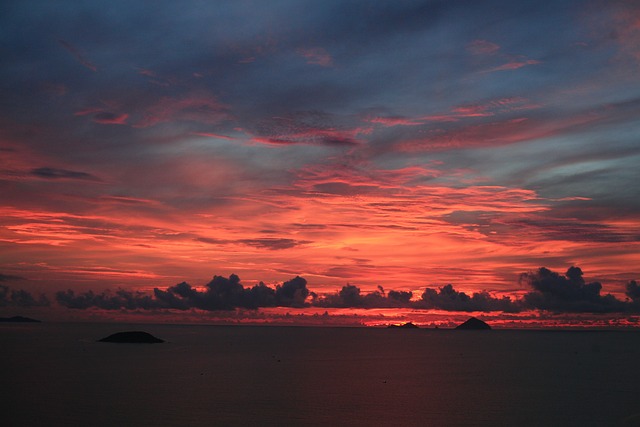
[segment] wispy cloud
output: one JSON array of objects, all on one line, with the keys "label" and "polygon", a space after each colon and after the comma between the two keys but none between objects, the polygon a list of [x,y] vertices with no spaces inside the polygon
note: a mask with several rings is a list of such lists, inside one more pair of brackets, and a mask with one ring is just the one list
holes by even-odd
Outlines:
[{"label": "wispy cloud", "polygon": [[467,45],[467,50],[475,55],[491,55],[495,54],[500,50],[500,46],[492,42],[486,40],[480,39],[476,39],[478,40],[474,40]]},{"label": "wispy cloud", "polygon": [[142,118],[133,125],[136,127],[150,127],[162,123],[173,121],[188,121],[209,124],[215,124],[221,122],[229,117],[227,107],[218,101],[215,97],[199,95],[178,98],[164,97],[145,108],[142,112]]},{"label": "wispy cloud", "polygon": [[88,60],[80,50],[70,43],[64,40],[58,39],[59,44],[72,54],[78,62],[95,73],[97,71],[97,67],[93,63]]},{"label": "wispy cloud", "polygon": [[476,56],[485,57],[507,61],[500,65],[492,67],[481,72],[488,73],[502,71],[515,70],[530,65],[536,65],[541,64],[541,61],[527,58],[521,55],[513,55],[502,53],[501,48],[498,44],[482,39],[477,39],[467,44],[467,51]]},{"label": "wispy cloud", "polygon": [[522,58],[520,59],[515,59],[511,61],[493,68],[483,71],[486,72],[494,72],[501,71],[516,70],[526,66],[532,65],[536,65],[541,64],[541,61],[530,59]]},{"label": "wispy cloud", "polygon": [[48,167],[41,167],[30,170],[31,175],[39,178],[48,179],[63,179],[78,180],[97,181],[101,181],[99,178],[91,174],[84,172]]},{"label": "wispy cloud", "polygon": [[517,111],[530,110],[539,108],[541,107],[522,97],[506,97],[477,103],[460,105],[453,107],[450,111],[445,113],[413,117],[393,116],[375,116],[364,119],[371,123],[382,125],[386,127],[403,126],[418,126],[430,123],[445,123],[458,122],[467,119],[482,118],[486,118],[501,114],[511,113]]},{"label": "wispy cloud", "polygon": [[299,48],[297,51],[298,54],[305,58],[308,64],[319,65],[323,67],[329,67],[333,65],[333,59],[329,53],[323,48],[319,47],[312,48]]},{"label": "wispy cloud", "polygon": [[88,108],[81,110],[77,111],[73,114],[76,116],[90,116],[95,123],[105,124],[126,125],[130,114],[125,113],[118,113],[110,111],[100,108]]},{"label": "wispy cloud", "polygon": [[334,122],[332,118],[322,114],[310,113],[299,113],[286,117],[274,117],[263,120],[254,126],[249,132],[254,135],[251,141],[258,143],[276,145],[305,144],[312,145],[345,146],[357,145],[362,142],[361,138],[372,130],[368,127],[347,127],[339,123]]}]

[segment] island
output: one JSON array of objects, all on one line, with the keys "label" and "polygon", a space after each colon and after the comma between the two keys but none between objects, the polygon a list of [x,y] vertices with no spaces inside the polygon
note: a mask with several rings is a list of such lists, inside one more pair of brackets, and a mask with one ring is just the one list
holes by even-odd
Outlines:
[{"label": "island", "polygon": [[455,328],[457,330],[488,330],[493,329],[487,323],[481,320],[474,317],[472,317]]},{"label": "island", "polygon": [[126,331],[122,332],[115,333],[99,340],[99,342],[122,343],[161,343],[166,342],[146,332],[140,331]]},{"label": "island", "polygon": [[419,327],[411,322],[408,322],[401,325],[397,325],[393,324],[389,325],[388,328],[396,328],[411,329],[415,329],[419,328]]},{"label": "island", "polygon": [[0,317],[0,322],[5,322],[24,323],[41,323],[41,321],[39,320],[21,316],[14,316],[12,317],[7,318],[3,317]]}]

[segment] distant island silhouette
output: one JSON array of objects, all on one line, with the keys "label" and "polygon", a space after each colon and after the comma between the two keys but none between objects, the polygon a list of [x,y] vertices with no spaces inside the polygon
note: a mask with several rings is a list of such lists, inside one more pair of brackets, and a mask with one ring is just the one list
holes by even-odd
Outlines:
[{"label": "distant island silhouette", "polygon": [[411,329],[415,329],[419,328],[419,327],[411,322],[408,322],[401,325],[397,325],[393,324],[389,325],[388,328],[396,328]]},{"label": "distant island silhouette", "polygon": [[14,316],[12,317],[7,318],[3,317],[0,317],[0,322],[5,322],[24,323],[41,323],[41,321],[39,320],[21,316]]},{"label": "distant island silhouette", "polygon": [[146,332],[140,331],[125,331],[116,333],[115,333],[99,340],[99,342],[124,343],[161,343],[166,342]]},{"label": "distant island silhouette", "polygon": [[492,328],[485,322],[481,320],[474,317],[472,317],[455,328],[457,330],[491,330]]}]

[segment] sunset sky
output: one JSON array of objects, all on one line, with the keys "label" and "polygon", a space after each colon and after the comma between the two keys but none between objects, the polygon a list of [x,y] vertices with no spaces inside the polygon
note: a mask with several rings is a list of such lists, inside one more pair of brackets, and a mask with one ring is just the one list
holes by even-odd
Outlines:
[{"label": "sunset sky", "polygon": [[437,289],[447,284],[468,294],[487,290],[492,298],[519,298],[530,290],[519,275],[545,267],[562,275],[572,266],[581,267],[586,282],[601,282],[603,292],[624,301],[628,282],[640,278],[640,6],[633,1],[263,1],[170,2],[6,1],[0,5],[0,213],[0,282],[6,295],[19,290],[60,302],[53,294],[70,289],[77,294],[118,289],[150,295],[184,281],[202,291],[213,276],[238,275],[246,289],[262,282],[272,288],[301,275],[309,290],[321,296],[336,293],[349,283],[365,294],[378,290],[412,291],[414,301],[429,287]]}]

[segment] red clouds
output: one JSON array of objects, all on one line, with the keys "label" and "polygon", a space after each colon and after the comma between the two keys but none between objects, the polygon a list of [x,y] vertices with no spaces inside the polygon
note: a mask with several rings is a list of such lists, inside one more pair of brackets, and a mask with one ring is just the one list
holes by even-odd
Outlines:
[{"label": "red clouds", "polygon": [[471,42],[467,45],[467,50],[475,55],[492,55],[496,53],[500,50],[500,46],[496,44],[486,40],[482,40],[478,39]]},{"label": "red clouds", "polygon": [[456,284],[432,296],[434,301],[478,296],[468,310],[492,300],[478,290],[518,294],[517,273],[545,264],[551,268],[579,264],[594,272],[597,281],[619,293],[626,279],[635,278],[638,248],[637,144],[639,99],[637,70],[638,8],[629,2],[605,2],[586,7],[578,2],[546,2],[542,8],[515,2],[421,2],[318,2],[301,6],[294,0],[247,8],[237,1],[203,5],[196,12],[165,2],[148,11],[122,3],[115,14],[94,2],[79,8],[48,7],[15,2],[0,17],[7,34],[0,120],[0,166],[2,273],[27,278],[27,287],[64,282],[78,293],[89,283],[114,288],[167,286],[181,279],[196,282],[212,273],[239,273],[253,286],[260,278],[274,284],[298,273],[308,278],[320,294],[335,292],[349,278],[366,294],[381,285],[417,296],[428,283]]},{"label": "red clouds", "polygon": [[589,14],[585,14],[583,18],[592,32],[593,41],[585,45],[593,49],[601,49],[610,45],[615,49],[616,53],[609,65],[609,72],[614,73],[619,76],[623,73],[627,76],[637,74],[640,61],[640,8],[636,2],[630,1],[611,2],[611,8],[603,11],[595,6],[591,6],[590,11],[597,14],[597,18]]},{"label": "red clouds", "polygon": [[307,63],[310,64],[319,65],[323,67],[329,67],[333,65],[333,59],[329,53],[323,48],[319,47],[313,48],[301,48],[297,50],[297,53],[306,59]]},{"label": "red clouds", "polygon": [[487,70],[484,72],[491,72],[511,70],[516,70],[523,67],[530,65],[536,65],[541,63],[541,61],[523,58],[515,58],[510,61],[506,63],[496,67]]},{"label": "red clouds", "polygon": [[[560,118],[550,117],[520,117],[504,119],[496,119],[479,123],[465,124],[457,127],[453,126],[430,129],[424,137],[401,141],[396,145],[399,151],[438,151],[479,147],[493,147],[527,141],[533,141],[584,132],[588,128],[606,120],[606,116],[599,112],[586,111]],[[520,108],[524,110],[538,107],[534,105],[523,104]],[[506,106],[517,112],[519,107]]]},{"label": "red clouds", "polygon": [[191,96],[175,97],[166,97],[136,100],[128,105],[116,101],[104,102],[105,107],[88,108],[75,112],[75,116],[90,116],[95,123],[104,124],[130,125],[137,128],[145,128],[164,123],[190,122],[207,125],[216,124],[229,119],[228,107],[221,103],[214,97],[201,94]]},{"label": "red clouds", "polygon": [[467,119],[490,117],[497,115],[509,113],[518,111],[535,109],[541,107],[522,97],[508,97],[488,101],[483,103],[459,105],[452,108],[450,112],[439,114],[428,115],[415,117],[389,116],[375,116],[365,119],[366,121],[386,127],[403,126],[419,126],[431,123],[445,123],[458,122]]},{"label": "red clouds", "polygon": [[189,121],[207,124],[215,124],[228,118],[227,107],[219,102],[213,97],[209,97],[200,95],[188,96],[190,97],[176,98],[163,97],[156,102],[148,106],[142,113],[142,119],[134,124],[135,127],[149,127],[161,123],[173,121]]},{"label": "red clouds", "polygon": [[372,132],[370,127],[352,127],[336,121],[334,117],[311,112],[294,114],[287,117],[274,117],[262,120],[248,131],[255,136],[250,140],[256,143],[275,145],[306,144],[311,145],[342,146],[357,145],[364,141],[360,138]]},{"label": "red clouds", "polygon": [[[541,61],[527,58],[521,55],[513,55],[500,53],[501,47],[495,43],[485,40],[474,40],[467,45],[467,49],[472,55],[480,57],[498,58],[506,62],[500,65],[491,67],[482,71],[487,73],[500,71],[515,70],[530,65],[536,65],[541,63]],[[488,64],[488,61],[483,61],[482,64]]]}]

